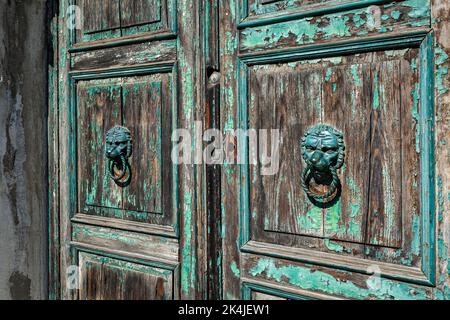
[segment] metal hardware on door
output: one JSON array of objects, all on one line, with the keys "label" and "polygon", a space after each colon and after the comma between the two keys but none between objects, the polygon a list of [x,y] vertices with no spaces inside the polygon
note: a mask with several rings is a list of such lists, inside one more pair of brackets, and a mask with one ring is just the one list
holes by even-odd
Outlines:
[{"label": "metal hardware on door", "polygon": [[111,179],[120,187],[125,187],[130,184],[132,177],[132,170],[128,160],[132,154],[132,139],[130,130],[122,126],[115,126],[107,132],[106,137],[105,155],[108,161],[108,168]]},{"label": "metal hardware on door", "polygon": [[221,75],[219,72],[215,71],[209,76],[209,84],[211,85],[215,85],[220,83]]},{"label": "metal hardware on door", "polygon": [[[305,192],[312,201],[320,204],[325,204],[334,200],[340,191],[341,185],[337,172],[343,165],[345,157],[345,146],[342,132],[326,124],[318,124],[308,129],[302,140],[301,146],[303,159],[307,163],[302,175],[302,186]],[[328,187],[327,191],[322,193],[317,190],[311,190],[311,182],[314,178],[315,185],[323,185]]]}]

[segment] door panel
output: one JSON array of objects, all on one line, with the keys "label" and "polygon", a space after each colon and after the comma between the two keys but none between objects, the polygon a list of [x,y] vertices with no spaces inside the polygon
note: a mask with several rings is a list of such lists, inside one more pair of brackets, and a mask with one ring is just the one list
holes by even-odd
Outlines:
[{"label": "door panel", "polygon": [[[248,1],[221,3],[226,16],[221,23],[224,38],[222,64],[226,66],[224,84],[222,104],[224,129],[276,129],[280,131],[279,170],[275,175],[263,175],[261,161],[247,163],[224,171],[222,189],[226,225],[239,224],[239,232],[224,235],[224,256],[230,267],[225,269],[225,296],[251,298],[247,287],[254,284],[283,291],[294,290],[300,299],[306,292],[324,298],[335,297],[344,298],[393,299],[430,297],[434,283],[434,200],[431,196],[434,186],[433,142],[432,65],[432,33],[429,28],[430,1],[362,1],[358,3],[347,1]],[[305,166],[301,144],[307,130],[320,123],[330,125],[342,133],[345,146],[345,163],[338,172],[340,188],[332,202],[324,204],[314,202],[303,190],[302,182]],[[237,137],[237,152],[244,150],[247,158],[252,147],[248,138]],[[316,183],[312,188],[326,190],[327,186]],[[371,283],[375,278],[380,281],[379,287]],[[235,4],[244,9],[234,11]]]},{"label": "door panel", "polygon": [[[417,254],[417,248],[410,248],[414,234],[413,221],[420,218],[416,211],[419,201],[419,193],[415,191],[419,182],[413,172],[419,172],[420,161],[415,157],[417,122],[410,111],[414,109],[414,93],[411,89],[419,86],[417,48],[396,51],[372,53],[272,65],[256,65],[249,68],[249,127],[259,129],[277,128],[281,130],[280,159],[280,170],[276,176],[262,176],[260,165],[250,166],[248,175],[253,178],[250,182],[250,203],[252,239],[328,251],[351,253],[363,257],[367,256],[359,245],[374,245],[373,250],[378,252],[376,260],[383,260],[380,248],[403,248],[396,253],[400,264],[409,264]],[[341,173],[342,191],[339,201],[328,208],[319,208],[311,203],[299,183],[304,167],[299,142],[310,125],[321,122],[330,123],[343,132],[346,139],[346,161]],[[402,229],[408,232],[402,242]],[[398,83],[410,84],[402,88]],[[411,155],[401,161],[404,154]],[[278,238],[280,232],[286,236]],[[404,202],[402,195],[409,198]]]},{"label": "door panel", "polygon": [[93,255],[84,253],[80,253],[79,257],[81,272],[81,279],[80,300],[168,300],[173,298],[173,276],[172,272],[162,269],[145,266],[101,256]]},{"label": "door panel", "polygon": [[[76,100],[78,105],[78,160],[79,166],[78,175],[80,202],[79,213],[99,215],[107,217],[156,224],[171,224],[174,220],[172,213],[172,166],[162,166],[163,161],[170,164],[170,149],[161,146],[170,146],[172,127],[172,90],[173,84],[171,74],[166,73],[147,76],[131,77],[102,80],[84,80],[76,82],[77,92]],[[107,160],[105,156],[105,140],[106,132],[116,125],[123,125],[130,130],[133,141],[133,153],[129,161],[134,172],[130,185],[124,188],[114,183],[109,176]]]},{"label": "door panel", "polygon": [[[55,265],[60,265],[60,297],[66,299],[169,299],[192,298],[201,295],[202,283],[197,278],[197,263],[203,265],[201,256],[197,257],[195,213],[198,185],[193,178],[194,168],[187,164],[178,166],[171,161],[172,145],[172,132],[179,127],[190,127],[195,119],[190,114],[195,112],[194,103],[185,97],[193,97],[196,80],[192,55],[200,44],[196,39],[187,41],[186,33],[193,30],[195,9],[182,0],[105,1],[83,0],[78,1],[60,0],[59,67],[59,122],[60,152],[58,156],[60,172],[59,181],[60,208],[59,223],[59,254],[55,260]],[[106,151],[113,146],[123,146],[128,136],[119,136],[107,143],[106,134],[116,126],[130,135],[119,161],[112,167]],[[67,28],[70,15],[65,15],[72,4],[80,5],[84,12],[80,31]],[[111,167],[119,176],[124,163],[129,164],[125,177],[131,177],[129,183],[117,183],[111,176]],[[177,22],[174,18],[177,10],[184,12]],[[178,73],[191,70],[181,78]],[[100,14],[89,12],[99,10]]]},{"label": "door panel", "polygon": [[164,32],[174,32],[175,28],[175,21],[174,16],[175,4],[175,0],[70,0],[72,5],[79,6],[81,15],[80,29],[74,31],[73,37],[75,44],[81,45],[87,42],[102,42],[128,36],[146,36],[153,35]]}]

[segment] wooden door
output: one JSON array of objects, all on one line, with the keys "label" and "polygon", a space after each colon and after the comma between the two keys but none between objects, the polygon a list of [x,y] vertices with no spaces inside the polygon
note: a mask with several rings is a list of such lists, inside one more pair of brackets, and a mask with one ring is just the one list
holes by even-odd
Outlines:
[{"label": "wooden door", "polygon": [[56,16],[52,26],[55,53],[51,71],[50,96],[53,109],[51,128],[53,140],[52,185],[52,248],[51,285],[52,297],[67,299],[161,299],[198,298],[202,295],[202,280],[197,278],[197,266],[202,264],[196,245],[197,186],[194,165],[175,165],[171,160],[172,146],[172,132],[177,128],[191,128],[196,111],[196,77],[195,52],[200,40],[192,35],[198,33],[197,8],[195,2],[180,0],[63,0],[52,2]]},{"label": "wooden door", "polygon": [[[436,275],[435,235],[434,106],[434,70],[433,53],[434,35],[431,26],[431,5],[429,0],[383,1],[310,0],[306,1],[229,0],[220,2],[221,63],[223,78],[221,95],[222,131],[241,129],[278,129],[280,133],[279,146],[279,170],[273,175],[263,175],[260,151],[257,163],[224,164],[222,179],[222,193],[224,232],[223,274],[224,298],[264,299],[269,298],[300,299],[425,299],[435,297]],[[302,147],[302,140],[310,129],[319,124],[329,125],[342,134],[345,151],[339,146],[345,157],[337,172],[340,188],[331,201],[317,202],[307,194],[302,186],[306,164]],[[242,135],[227,140],[249,160],[250,137]],[[307,188],[320,195],[330,188],[331,183],[306,181]]]}]

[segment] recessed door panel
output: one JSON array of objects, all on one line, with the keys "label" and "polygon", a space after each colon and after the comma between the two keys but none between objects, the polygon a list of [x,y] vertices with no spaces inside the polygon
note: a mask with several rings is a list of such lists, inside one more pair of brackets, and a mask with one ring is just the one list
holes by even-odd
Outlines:
[{"label": "recessed door panel", "polygon": [[80,300],[169,300],[173,299],[173,276],[172,271],[119,260],[102,256],[80,252],[79,256],[80,262]]},{"label": "recessed door panel", "polygon": [[174,32],[174,7],[175,0],[70,0],[73,6],[68,12],[74,20],[72,23],[74,27],[70,28],[73,35],[73,41],[72,45],[76,47],[88,45],[94,43],[109,41],[120,38],[132,36],[150,36],[166,32]]},{"label": "recessed door panel", "polygon": [[[414,232],[420,227],[419,192],[420,155],[416,147],[418,102],[419,72],[418,49],[399,50],[293,62],[275,65],[256,65],[248,68],[249,99],[248,104],[249,127],[257,129],[279,129],[281,135],[279,172],[273,176],[263,176],[259,165],[249,167],[251,227],[253,240],[320,250],[412,265],[417,264],[420,250],[412,244],[420,243],[420,233]],[[345,150],[345,163],[340,174],[342,188],[339,198],[335,203],[322,208],[312,203],[303,189],[301,183],[304,165],[300,143],[307,129],[321,122],[333,125],[344,134]]]},{"label": "recessed door panel", "polygon": [[[172,180],[174,172],[171,165],[163,165],[163,160],[169,163],[171,149],[161,147],[171,144],[172,114],[171,74],[165,73],[148,76],[117,78],[102,80],[85,80],[77,82],[78,126],[78,176],[80,207],[80,212],[125,220],[158,224],[172,223]],[[106,155],[106,135],[109,130],[118,125],[130,130],[133,151],[129,159],[131,171],[130,183],[124,187],[114,182],[110,175],[110,163]]]}]

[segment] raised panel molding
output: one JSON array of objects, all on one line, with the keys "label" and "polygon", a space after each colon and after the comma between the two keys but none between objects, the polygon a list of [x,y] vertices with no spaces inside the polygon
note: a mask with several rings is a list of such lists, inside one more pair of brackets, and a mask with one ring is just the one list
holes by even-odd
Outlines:
[{"label": "raised panel molding", "polygon": [[93,51],[81,52],[77,52],[72,55],[72,59],[71,67],[73,71],[83,71],[107,69],[127,68],[148,64],[159,64],[177,60],[176,40],[166,40],[164,41],[153,41],[149,43],[141,43],[101,49]]},{"label": "raised panel molding", "polygon": [[[379,6],[390,5],[395,1],[391,0],[362,0],[358,1],[350,0],[299,0],[295,1],[281,0],[241,0],[239,15],[238,28],[242,29],[245,28],[265,25],[305,18],[313,17],[322,15],[339,13],[353,10],[362,9],[369,11],[371,7],[375,8]],[[406,0],[408,6],[418,9],[422,4],[416,6],[417,3],[410,3]]]},{"label": "raised panel molding", "polygon": [[305,290],[293,289],[288,287],[275,284],[271,282],[249,278],[242,278],[242,299],[247,300],[257,300],[259,294],[260,300],[344,300],[340,298],[328,295]]},{"label": "raised panel molding", "polygon": [[154,261],[169,265],[173,265],[178,263],[178,259],[179,243],[177,239],[172,238],[168,238],[164,235],[152,235],[126,230],[120,230],[116,228],[104,226],[90,225],[76,222],[73,224],[72,237],[72,244],[79,247],[90,248],[99,248],[99,250],[107,252],[120,252],[121,256],[130,257],[140,257],[145,260]]},{"label": "raised panel molding", "polygon": [[269,288],[274,287],[283,292],[291,292],[301,296],[309,296],[318,299],[328,299],[327,296],[339,299],[363,299],[386,300],[409,300],[414,299],[421,300],[428,299],[432,294],[434,288],[430,286],[424,286],[420,284],[413,284],[397,280],[344,270],[337,267],[330,267],[272,257],[264,256],[259,254],[241,253],[241,278],[243,282],[266,283]]},{"label": "raised panel molding", "polygon": [[[429,0],[407,1],[393,2],[378,6],[362,7],[352,10],[338,13],[318,13],[305,17],[296,17],[297,20],[284,21],[289,15],[271,18],[267,23],[254,25],[257,20],[240,25],[239,36],[239,53],[247,53],[261,51],[289,49],[333,41],[339,41],[361,37],[387,35],[391,33],[409,32],[411,29],[418,30],[418,28],[430,28],[429,9]],[[359,4],[365,1],[353,1],[354,4]]]},{"label": "raised panel molding", "polygon": [[[431,286],[435,283],[435,210],[434,181],[435,177],[434,150],[433,60],[432,49],[433,34],[429,32],[418,32],[401,34],[383,37],[368,38],[352,41],[311,46],[273,52],[240,55],[239,64],[239,126],[244,129],[248,129],[250,92],[248,87],[249,79],[249,71],[252,66],[277,63],[285,63],[307,59],[318,59],[324,57],[338,57],[343,54],[382,51],[409,48],[418,48],[420,63],[419,67],[420,81],[417,85],[420,90],[420,96],[415,97],[421,106],[416,115],[418,144],[420,152],[415,155],[420,161],[419,180],[417,193],[421,203],[418,209],[420,220],[420,228],[412,233],[415,240],[421,242],[418,265],[410,266],[395,262],[372,258],[333,253],[327,254],[307,248],[289,248],[294,235],[288,233],[282,238],[286,245],[253,239],[251,230],[255,227],[251,222],[252,216],[250,194],[251,177],[249,164],[241,165],[240,174],[242,183],[239,192],[241,196],[240,203],[240,241],[242,251],[256,253],[266,256],[273,256],[293,261],[297,260],[312,264],[333,266],[338,269],[367,273],[369,265],[380,264],[383,277]],[[248,141],[244,140],[240,142],[244,153],[248,156]],[[385,249],[386,254],[391,249]],[[323,239],[329,239],[326,235]],[[310,246],[306,241],[306,247]]]},{"label": "raised panel molding", "polygon": [[[177,67],[172,61],[162,64],[130,68],[111,69],[99,71],[87,71],[71,72],[69,76],[70,88],[69,123],[74,122],[79,116],[77,109],[79,105],[77,101],[81,99],[78,95],[80,83],[96,82],[119,85],[121,93],[117,95],[124,103],[118,110],[117,114],[124,113],[123,120],[127,122],[127,118],[139,116],[129,109],[131,105],[141,106],[140,102],[136,104],[135,98],[131,98],[128,93],[137,92],[135,87],[137,83],[143,84],[148,95],[145,101],[155,101],[156,112],[153,116],[162,120],[159,124],[165,126],[163,130],[156,127],[152,129],[151,124],[141,119],[137,123],[146,127],[137,128],[127,123],[122,123],[133,131],[136,148],[143,143],[147,145],[142,152],[155,152],[152,155],[131,159],[135,170],[144,165],[148,165],[147,161],[151,161],[153,167],[157,156],[159,164],[151,172],[156,176],[137,174],[132,178],[134,182],[123,191],[121,197],[116,196],[112,198],[121,200],[115,205],[109,202],[91,203],[92,197],[88,195],[83,197],[86,188],[76,187],[77,183],[88,186],[87,177],[96,175],[82,175],[87,166],[83,166],[78,170],[79,163],[77,157],[71,157],[70,176],[71,184],[70,200],[72,204],[71,212],[79,219],[98,225],[119,225],[121,229],[144,230],[148,233],[165,234],[170,237],[178,237],[178,194],[176,189],[178,176],[178,170],[177,165],[162,166],[162,162],[169,163],[171,148],[164,149],[162,153],[157,151],[163,143],[158,140],[170,141],[171,131],[177,124],[176,82]],[[69,138],[70,149],[73,155],[81,154],[90,159],[90,154],[86,148],[78,149],[80,139],[77,135],[77,126],[72,126]],[[101,134],[99,145],[94,148],[98,154],[99,159],[97,163],[104,158],[103,134]],[[97,175],[110,186],[110,179],[104,177],[104,170],[100,170]],[[109,197],[110,192],[99,191],[102,197]],[[147,136],[146,132],[153,132],[154,138]],[[84,112],[83,115],[94,116],[94,114]],[[150,112],[149,107],[141,112]],[[143,116],[144,119],[152,119],[147,116]],[[110,128],[101,128],[102,132]],[[139,164],[135,161],[145,161]],[[117,222],[123,220],[122,224]]]}]

